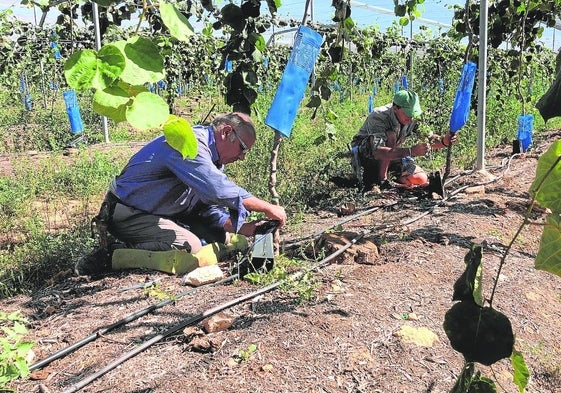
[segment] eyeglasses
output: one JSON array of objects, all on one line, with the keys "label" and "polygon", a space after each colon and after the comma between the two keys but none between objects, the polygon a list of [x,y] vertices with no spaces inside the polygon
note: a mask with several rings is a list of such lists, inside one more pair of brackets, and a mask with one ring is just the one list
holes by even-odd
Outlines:
[{"label": "eyeglasses", "polygon": [[240,145],[241,151],[241,153],[245,155],[246,154],[248,153],[249,149],[248,147],[239,136],[235,129],[233,127],[232,130],[234,134],[238,140]]}]

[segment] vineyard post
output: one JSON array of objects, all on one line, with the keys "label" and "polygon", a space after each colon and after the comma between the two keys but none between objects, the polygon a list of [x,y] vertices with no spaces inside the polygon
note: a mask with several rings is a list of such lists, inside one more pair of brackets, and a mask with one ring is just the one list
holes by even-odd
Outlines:
[{"label": "vineyard post", "polygon": [[[95,47],[98,52],[101,48],[101,41],[100,28],[98,8],[98,4],[94,1],[92,1],[92,11],[94,23],[95,41]],[[105,143],[109,143],[108,121],[106,116],[102,115],[101,117],[102,121],[102,128],[104,136]]]}]

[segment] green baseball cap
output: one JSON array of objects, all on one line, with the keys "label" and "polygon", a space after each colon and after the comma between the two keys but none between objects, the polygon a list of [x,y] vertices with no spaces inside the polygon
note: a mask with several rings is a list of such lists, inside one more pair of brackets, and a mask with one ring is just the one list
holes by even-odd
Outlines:
[{"label": "green baseball cap", "polygon": [[395,94],[393,99],[393,103],[403,109],[404,113],[409,117],[412,118],[420,116],[422,114],[422,110],[420,106],[419,99],[417,93],[409,90],[400,90]]}]

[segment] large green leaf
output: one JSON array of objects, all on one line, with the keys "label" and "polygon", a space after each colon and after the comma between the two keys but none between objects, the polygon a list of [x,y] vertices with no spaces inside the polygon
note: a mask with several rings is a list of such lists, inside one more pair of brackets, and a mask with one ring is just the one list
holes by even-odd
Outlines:
[{"label": "large green leaf", "polygon": [[557,140],[549,148],[539,159],[535,178],[530,188],[530,193],[542,207],[548,208],[555,213],[561,213],[561,198],[558,197],[561,193],[561,167],[559,160],[561,156],[561,141]]},{"label": "large green leaf", "polygon": [[514,350],[510,358],[511,362],[514,372],[513,381],[517,386],[520,393],[524,392],[528,384],[530,377],[530,373],[527,367],[524,359],[522,354],[518,351]]},{"label": "large green leaf", "polygon": [[172,4],[167,2],[160,2],[159,5],[160,13],[162,20],[164,24],[169,30],[171,35],[180,41],[188,42],[189,38],[194,34],[193,28],[190,24],[186,17],[178,11],[176,7]]},{"label": "large green leaf", "polygon": [[149,92],[144,86],[132,86],[122,82],[117,85],[115,85],[103,90],[97,90],[94,95],[93,108],[96,113],[109,117],[116,123],[126,121],[126,108],[132,104],[132,98],[143,92]]},{"label": "large green leaf", "polygon": [[478,362],[485,365],[490,365],[501,359],[510,357],[512,353],[514,344],[514,336],[510,321],[505,315],[490,307],[480,307],[470,301],[462,301],[457,303],[446,313],[443,327],[453,348],[464,355],[465,360],[469,362]]},{"label": "large green leaf", "polygon": [[96,51],[89,49],[78,51],[72,54],[65,63],[64,68],[64,72],[65,78],[70,87],[77,90],[92,88],[92,81],[97,70],[97,58]]},{"label": "large green leaf", "polygon": [[113,45],[106,45],[97,52],[89,49],[77,51],[69,57],[64,66],[64,72],[67,83],[74,89],[78,90],[90,88],[103,89],[111,85],[120,75],[125,67],[125,59],[118,48]]},{"label": "large green leaf", "polygon": [[193,159],[197,154],[198,144],[190,124],[185,119],[171,114],[163,126],[163,130],[167,143],[172,147],[181,153],[184,159],[188,157]]},{"label": "large green leaf", "polygon": [[139,36],[135,36],[126,41],[123,40],[115,42],[114,45],[120,49],[124,56],[125,60],[125,67],[120,76],[121,80],[132,85],[142,85],[146,83],[153,83],[157,82],[165,77],[164,66],[164,61],[157,46],[150,40]]},{"label": "large green leaf", "polygon": [[543,230],[539,249],[535,261],[535,269],[546,271],[556,275],[561,276],[561,216],[557,213],[553,213],[546,217],[546,224]]},{"label": "large green leaf", "polygon": [[159,127],[169,118],[169,108],[166,102],[158,95],[148,92],[143,92],[134,97],[131,105],[127,107],[126,114],[126,120],[135,127],[142,130]]},{"label": "large green leaf", "polygon": [[126,121],[126,106],[130,99],[128,93],[123,89],[117,86],[113,86],[106,89],[96,91],[93,98],[93,108],[96,113],[106,116],[111,119],[116,123]]}]

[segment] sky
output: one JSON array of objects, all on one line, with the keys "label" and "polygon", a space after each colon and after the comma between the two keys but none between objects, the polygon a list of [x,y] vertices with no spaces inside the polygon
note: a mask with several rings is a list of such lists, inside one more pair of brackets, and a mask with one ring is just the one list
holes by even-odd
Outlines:
[{"label": "sky", "polygon": [[[351,0],[352,18],[359,27],[377,26],[384,32],[397,19],[393,14],[393,0]],[[438,33],[440,26],[450,26],[452,21],[454,4],[464,4],[464,1],[444,0],[426,0],[420,9],[422,16],[419,20],[413,23],[411,27],[405,27],[402,32],[406,37],[416,33],[420,25],[427,25],[433,32]],[[312,20],[322,23],[330,23],[334,12],[330,0],[311,0],[311,11],[308,17]],[[278,13],[283,17],[290,18],[300,21],[303,19],[306,0],[281,0],[281,6]],[[20,5],[20,0],[0,0],[0,11],[13,6],[14,14],[18,19],[34,22],[34,16],[39,21],[42,13],[37,9],[36,16],[32,10]],[[558,50],[561,45],[561,32],[553,29],[547,29],[542,40],[544,45],[554,50]],[[52,17],[47,19],[47,23],[54,23],[54,11]],[[224,3],[228,0],[214,1],[217,6]],[[235,1],[239,5],[240,0]]]}]

